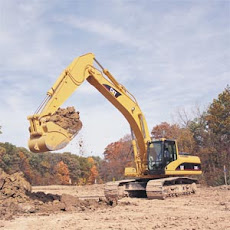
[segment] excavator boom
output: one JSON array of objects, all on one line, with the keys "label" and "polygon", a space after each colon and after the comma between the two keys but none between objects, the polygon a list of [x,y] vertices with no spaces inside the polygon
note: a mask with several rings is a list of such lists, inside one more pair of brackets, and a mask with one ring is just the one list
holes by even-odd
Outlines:
[{"label": "excavator boom", "polygon": [[[74,136],[66,130],[51,121],[46,122],[50,116],[56,112],[58,108],[62,105],[79,86],[86,80],[92,85],[118,109],[122,113],[129,123],[133,132],[135,137],[132,141],[134,149],[135,160],[137,167],[137,174],[140,175],[147,169],[146,152],[147,154],[147,143],[151,140],[145,118],[136,100],[128,91],[125,87],[118,83],[109,71],[103,68],[101,64],[96,60],[94,54],[90,53],[74,59],[72,63],[63,71],[57,80],[48,92],[44,103],[42,104],[34,115],[28,117],[30,124],[30,132],[29,147],[32,152],[42,152],[55,150],[63,148],[71,141]],[[103,69],[100,71],[93,66],[94,62],[100,66]]]}]

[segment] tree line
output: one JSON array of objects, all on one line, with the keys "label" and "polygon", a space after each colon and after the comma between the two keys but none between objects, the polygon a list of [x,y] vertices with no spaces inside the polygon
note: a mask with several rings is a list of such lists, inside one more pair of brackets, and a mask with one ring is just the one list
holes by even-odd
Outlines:
[{"label": "tree line", "polygon": [[[130,135],[126,136],[115,142],[109,144],[105,149],[103,159],[99,157],[86,157],[78,156],[69,152],[59,153],[33,153],[22,147],[17,147],[10,143],[0,143],[0,168],[10,174],[18,171],[22,171],[29,182],[33,185],[68,184],[76,184],[80,185],[96,183],[101,183],[113,180],[124,179],[124,171],[125,167],[135,167],[133,160],[133,153]],[[224,183],[223,166],[227,167],[227,173],[228,183],[230,183],[230,102],[230,88],[228,85],[221,94],[202,112],[198,108],[196,114],[192,119],[183,111],[178,114],[180,120],[171,124],[164,122],[153,127],[151,133],[153,138],[158,138],[163,137],[177,140],[179,151],[184,152],[188,152],[201,157],[203,175],[201,177],[201,182],[210,185],[219,185]]]},{"label": "tree line", "polygon": [[99,157],[83,157],[67,152],[61,154],[57,153],[32,153],[25,148],[19,147],[7,142],[5,143],[0,143],[0,167],[6,172],[10,174],[18,171],[22,171],[29,182],[33,185],[41,185],[60,184],[64,185],[71,184],[76,184],[81,185],[89,183],[94,183],[97,179],[99,183],[100,181],[99,175],[97,170],[100,159]]}]

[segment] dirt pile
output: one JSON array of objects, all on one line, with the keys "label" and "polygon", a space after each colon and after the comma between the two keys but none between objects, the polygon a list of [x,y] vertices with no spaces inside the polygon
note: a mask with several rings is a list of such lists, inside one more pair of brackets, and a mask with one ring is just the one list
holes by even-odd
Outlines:
[{"label": "dirt pile", "polygon": [[30,199],[26,194],[31,191],[31,185],[24,178],[22,173],[15,173],[11,175],[6,174],[5,172],[0,169],[0,219],[4,218],[8,219],[13,215],[19,211],[23,207],[22,204],[24,203],[28,203]]},{"label": "dirt pile", "polygon": [[105,208],[109,206],[106,201],[102,199],[94,200],[89,199],[81,200],[75,196],[65,194],[59,195],[41,192],[32,192],[30,183],[24,178],[22,173],[15,173],[11,175],[7,174],[0,170],[0,219],[11,219],[15,216],[25,213],[38,213],[47,214],[55,212],[66,211],[78,211],[95,210],[99,208]]},{"label": "dirt pile", "polygon": [[65,129],[70,133],[74,135],[75,135],[79,132],[82,127],[82,123],[80,120],[79,113],[78,111],[76,112],[74,107],[68,107],[64,109],[63,108],[59,108],[47,121],[51,121],[55,123]]},{"label": "dirt pile", "polygon": [[25,180],[23,176],[23,173],[15,173],[11,175],[6,174],[5,172],[0,169],[0,200],[2,201],[6,200],[11,201],[11,200],[15,202],[23,202],[28,200],[28,196],[26,194],[27,192],[31,192],[31,187],[30,183]]}]

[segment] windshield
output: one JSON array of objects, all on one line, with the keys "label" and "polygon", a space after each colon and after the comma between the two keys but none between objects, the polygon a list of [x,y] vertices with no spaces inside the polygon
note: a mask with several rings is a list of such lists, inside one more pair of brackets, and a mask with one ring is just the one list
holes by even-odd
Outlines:
[{"label": "windshield", "polygon": [[163,154],[162,147],[162,142],[154,142],[154,146],[153,143],[149,144],[148,153],[148,164],[149,170],[152,170],[160,168],[162,165],[163,157],[162,152]]},{"label": "windshield", "polygon": [[148,166],[149,170],[158,170],[162,169],[171,162],[176,160],[177,158],[175,141],[167,140],[163,141],[154,141],[154,142],[149,144],[148,149]]}]

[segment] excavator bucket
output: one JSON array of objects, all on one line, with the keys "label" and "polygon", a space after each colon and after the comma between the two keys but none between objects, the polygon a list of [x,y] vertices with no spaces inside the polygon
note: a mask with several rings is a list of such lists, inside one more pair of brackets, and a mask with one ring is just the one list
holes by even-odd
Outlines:
[{"label": "excavator bucket", "polygon": [[52,122],[48,122],[44,124],[43,124],[41,128],[42,130],[43,128],[42,132],[35,132],[31,133],[30,138],[28,142],[29,149],[33,152],[44,152],[58,150],[63,148],[69,143],[72,138],[72,135],[65,130],[59,126]]},{"label": "excavator bucket", "polygon": [[82,127],[82,123],[79,119],[79,113],[74,111],[72,107],[68,107],[67,109],[58,109],[56,113],[51,116],[41,118],[37,115],[29,116],[28,119],[30,122],[30,129],[29,127],[30,134],[30,138],[28,142],[29,149],[33,152],[37,153],[40,152],[44,152],[58,150],[64,148],[78,133]]}]

